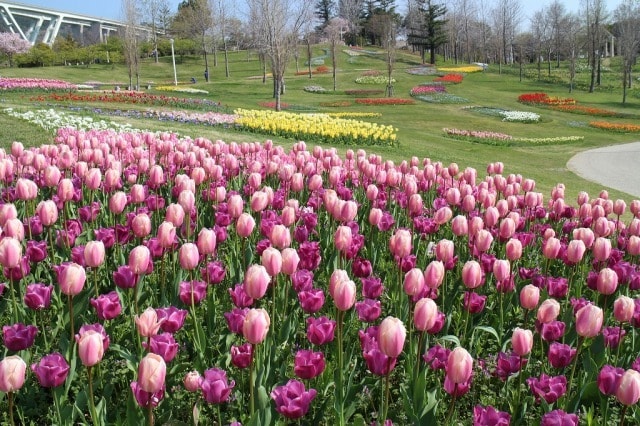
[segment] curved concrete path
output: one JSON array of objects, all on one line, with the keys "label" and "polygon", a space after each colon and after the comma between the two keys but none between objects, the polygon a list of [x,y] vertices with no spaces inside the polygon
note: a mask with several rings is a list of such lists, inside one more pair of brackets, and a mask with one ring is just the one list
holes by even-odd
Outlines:
[{"label": "curved concrete path", "polygon": [[584,151],[571,158],[567,164],[568,169],[583,178],[629,194],[636,197],[640,197],[640,142],[610,146]]}]

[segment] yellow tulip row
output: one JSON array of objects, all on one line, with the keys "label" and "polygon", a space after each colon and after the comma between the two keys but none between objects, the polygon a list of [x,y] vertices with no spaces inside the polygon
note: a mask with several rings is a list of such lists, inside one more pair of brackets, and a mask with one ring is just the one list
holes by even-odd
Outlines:
[{"label": "yellow tulip row", "polygon": [[308,141],[350,144],[385,145],[392,146],[397,143],[397,129],[390,126],[362,121],[338,118],[333,118],[326,114],[300,114],[285,112],[278,112],[270,110],[254,110],[238,109],[234,112],[238,116],[236,124],[248,130],[274,135]]},{"label": "yellow tulip row", "polygon": [[440,72],[450,72],[467,73],[471,73],[483,71],[483,68],[479,66],[464,66],[460,67],[439,67],[436,69]]}]

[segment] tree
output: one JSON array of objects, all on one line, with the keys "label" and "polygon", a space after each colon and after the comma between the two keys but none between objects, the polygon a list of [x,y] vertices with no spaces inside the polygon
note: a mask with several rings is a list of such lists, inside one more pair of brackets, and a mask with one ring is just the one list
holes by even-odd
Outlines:
[{"label": "tree", "polygon": [[0,35],[0,52],[8,57],[10,67],[14,66],[13,65],[13,56],[16,54],[27,53],[31,47],[30,43],[22,38],[19,34],[7,32],[2,32]]},{"label": "tree", "polygon": [[496,41],[499,55],[499,64],[506,64],[513,62],[513,53],[510,49],[515,38],[517,24],[520,20],[521,14],[521,5],[518,0],[498,0],[493,11],[494,28],[496,29],[497,35]]},{"label": "tree", "polygon": [[316,0],[315,13],[316,17],[320,20],[320,24],[319,28],[321,29],[326,27],[330,20],[334,16],[335,0]]},{"label": "tree", "polygon": [[163,23],[162,14],[168,7],[167,0],[142,0],[142,4],[144,13],[144,17],[147,25],[151,26],[153,46],[153,48],[156,64],[158,61],[158,36],[157,38],[158,29],[162,27]]},{"label": "tree", "polygon": [[593,93],[595,89],[596,83],[599,78],[600,61],[602,41],[602,26],[606,18],[606,14],[604,0],[584,0],[589,58],[589,64],[591,68],[591,75],[590,80],[589,93]]},{"label": "tree", "polygon": [[249,12],[256,31],[256,41],[258,49],[263,52],[270,64],[273,80],[273,94],[276,100],[275,107],[276,111],[281,111],[281,96],[284,91],[284,76],[288,62],[297,45],[301,30],[305,23],[311,19],[312,11],[311,4],[303,0],[248,0]]},{"label": "tree", "polygon": [[172,25],[172,32],[184,38],[191,38],[198,41],[202,49],[205,63],[205,71],[206,81],[209,82],[210,76],[210,72],[207,53],[207,36],[213,25],[212,12],[212,8],[208,0],[184,0],[178,6],[178,11]]},{"label": "tree", "polygon": [[349,23],[343,18],[337,17],[332,19],[331,19],[325,27],[324,32],[329,41],[331,50],[332,67],[333,85],[333,90],[337,91],[337,80],[336,76],[337,62],[337,47],[339,43],[342,43],[342,35]]},{"label": "tree", "polygon": [[625,104],[627,96],[627,88],[631,88],[631,75],[632,67],[638,56],[638,52],[640,48],[640,3],[632,0],[624,0],[616,9],[614,13],[616,21],[614,27],[614,34],[617,39],[617,44],[623,60],[622,75],[622,82],[623,96],[622,103]]},{"label": "tree", "polygon": [[[565,38],[567,34],[569,17],[564,4],[558,0],[554,0],[547,8],[545,12],[547,21],[549,21],[551,42],[556,55],[556,67],[560,68],[561,53],[566,40]],[[551,71],[549,66],[549,68],[549,74]]]},{"label": "tree", "polygon": [[339,0],[338,5],[338,16],[345,19],[349,25],[349,33],[347,39],[350,44],[357,44],[356,36],[359,32],[361,27],[360,24],[360,19],[363,12],[364,0]]},{"label": "tree", "polygon": [[416,3],[417,10],[416,11],[417,17],[413,23],[416,27],[411,28],[408,37],[409,43],[419,48],[421,54],[422,62],[425,63],[425,52],[429,49],[430,55],[429,63],[435,64],[435,58],[436,50],[447,42],[448,38],[445,30],[445,26],[447,22],[444,18],[447,11],[446,7],[441,4],[437,4],[431,0],[418,0]]},{"label": "tree", "polygon": [[387,75],[388,81],[386,89],[386,93],[388,97],[392,97],[394,93],[393,81],[392,74],[394,69],[396,57],[396,45],[397,29],[399,18],[399,16],[394,13],[389,12],[381,15],[383,24],[382,43],[383,47],[386,51],[386,55]]},{"label": "tree", "polygon": [[136,82],[135,88],[139,88],[139,53],[137,32],[136,28],[139,22],[140,12],[136,6],[136,0],[122,0],[122,9],[123,21],[125,25],[123,42],[125,61],[128,68],[129,88],[133,89],[133,77],[135,74]]}]

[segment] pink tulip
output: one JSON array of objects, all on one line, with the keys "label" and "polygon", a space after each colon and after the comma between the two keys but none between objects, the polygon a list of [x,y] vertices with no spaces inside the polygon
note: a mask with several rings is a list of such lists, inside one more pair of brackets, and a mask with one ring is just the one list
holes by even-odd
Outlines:
[{"label": "pink tulip", "polygon": [[381,220],[383,216],[383,213],[381,209],[377,208],[372,208],[370,211],[368,219],[371,226],[373,226],[377,227]]},{"label": "pink tulip", "polygon": [[451,220],[453,214],[452,210],[448,207],[444,206],[446,207],[442,207],[436,211],[433,217],[434,221],[439,225],[443,225]]},{"label": "pink tulip", "polygon": [[510,276],[510,261],[503,259],[498,259],[494,261],[493,268],[493,272],[496,279],[499,282],[507,280]]},{"label": "pink tulip", "polygon": [[250,201],[251,210],[255,212],[259,212],[265,209],[269,203],[268,193],[264,191],[258,191],[254,192]]},{"label": "pink tulip", "polygon": [[46,200],[39,203],[36,209],[39,218],[43,226],[51,226],[57,222],[58,218],[58,209],[54,201],[50,200]]},{"label": "pink tulip", "polygon": [[154,393],[164,389],[165,385],[166,370],[166,366],[165,362],[161,356],[153,353],[148,353],[140,362],[138,373],[138,386],[147,393]]},{"label": "pink tulip", "polygon": [[26,363],[17,355],[5,357],[0,363],[0,392],[6,393],[18,391],[23,385],[25,381]]},{"label": "pink tulip", "polygon": [[176,241],[176,228],[174,224],[168,221],[163,221],[158,228],[157,234],[157,238],[159,243],[162,248],[171,248]]},{"label": "pink tulip", "polygon": [[201,385],[202,379],[201,374],[197,371],[191,371],[186,374],[183,380],[183,383],[186,390],[190,392],[195,392],[199,390]]},{"label": "pink tulip", "polygon": [[281,272],[289,276],[293,275],[297,270],[300,259],[296,249],[290,248],[286,248],[281,252],[282,258],[282,268]]},{"label": "pink tulip", "polygon": [[20,263],[22,256],[22,247],[20,243],[17,239],[10,237],[5,237],[0,240],[0,263],[3,267],[8,268],[13,268],[17,267]]},{"label": "pink tulip", "polygon": [[445,263],[453,259],[454,255],[454,245],[453,241],[444,239],[438,242],[435,246],[435,253],[436,259],[444,263]]},{"label": "pink tulip", "polygon": [[352,241],[352,232],[350,227],[346,226],[339,226],[334,234],[334,244],[337,250],[345,254],[351,247]]},{"label": "pink tulip", "polygon": [[135,317],[135,321],[138,332],[142,337],[151,337],[157,334],[159,329],[161,325],[164,320],[159,320],[155,309],[149,306],[143,313]]},{"label": "pink tulip", "polygon": [[7,237],[12,237],[20,242],[24,240],[25,227],[21,220],[17,219],[11,219],[7,220],[1,232]]},{"label": "pink tulip", "polygon": [[84,254],[84,259],[86,267],[98,267],[104,263],[105,257],[105,247],[103,241],[90,241],[85,245]]},{"label": "pink tulip", "polygon": [[628,369],[622,376],[615,393],[616,397],[620,403],[627,406],[636,404],[640,398],[640,373],[632,369]]},{"label": "pink tulip", "polygon": [[627,253],[632,256],[636,256],[640,255],[640,237],[639,237],[635,235],[631,235],[628,240],[627,243]]},{"label": "pink tulip", "polygon": [[511,261],[515,261],[521,258],[522,254],[522,250],[523,250],[521,241],[512,237],[505,245],[507,259]]},{"label": "pink tulip", "polygon": [[462,279],[464,284],[466,288],[470,289],[474,289],[482,285],[483,282],[482,277],[482,271],[481,266],[478,262],[474,260],[470,260],[465,263],[462,270]]},{"label": "pink tulip", "polygon": [[[8,203],[0,205],[0,227],[4,226],[7,220],[17,218],[17,210],[14,204]],[[55,207],[55,202],[54,205]]]},{"label": "pink tulip", "polygon": [[466,217],[461,215],[457,215],[459,216],[454,217],[452,221],[452,230],[453,234],[459,237],[468,234],[468,221]]},{"label": "pink tulip", "polygon": [[457,347],[449,354],[446,365],[446,375],[453,383],[458,384],[467,382],[471,376],[473,365],[473,360],[470,354],[463,347]]},{"label": "pink tulip", "polygon": [[129,254],[128,261],[128,265],[134,274],[141,275],[146,273],[150,263],[150,252],[148,248],[144,245],[140,245],[133,248]]},{"label": "pink tulip", "polygon": [[273,247],[269,247],[264,250],[261,256],[261,263],[265,268],[269,276],[274,277],[281,272],[282,268],[283,262],[282,256],[279,250]]},{"label": "pink tulip", "polygon": [[197,245],[192,243],[184,243],[179,250],[179,260],[181,267],[185,270],[191,270],[195,269],[198,265],[200,256]]},{"label": "pink tulip", "polygon": [[69,179],[65,178],[60,181],[57,188],[57,194],[60,201],[64,203],[72,200],[74,193],[74,189],[73,182]]},{"label": "pink tulip", "polygon": [[410,296],[414,296],[422,292],[425,285],[425,281],[423,271],[418,268],[412,268],[405,274],[404,278],[403,287],[406,294]]},{"label": "pink tulip", "polygon": [[149,171],[149,177],[148,182],[151,187],[156,188],[162,185],[165,181],[164,176],[164,171],[160,165],[153,165]]},{"label": "pink tulip", "polygon": [[511,341],[514,352],[521,357],[523,357],[530,353],[533,346],[533,333],[529,330],[522,329],[517,327],[513,332]]},{"label": "pink tulip", "polygon": [[489,250],[493,241],[493,237],[491,233],[485,229],[481,229],[476,232],[475,237],[475,247],[481,254]]},{"label": "pink tulip", "polygon": [[587,304],[576,312],[576,331],[579,336],[586,337],[594,337],[599,334],[603,323],[603,313],[602,309],[592,304]]},{"label": "pink tulip", "polygon": [[103,335],[95,330],[88,330],[80,335],[76,335],[76,341],[78,345],[78,354],[83,365],[87,367],[91,367],[97,364],[102,360],[104,353]]},{"label": "pink tulip", "polygon": [[618,284],[618,276],[615,271],[609,268],[604,268],[599,271],[597,278],[597,289],[601,294],[608,295],[612,294],[616,291]]},{"label": "pink tulip", "polygon": [[427,266],[424,272],[424,276],[425,284],[430,288],[434,289],[439,287],[442,283],[444,278],[445,272],[444,264],[440,261],[431,261]]},{"label": "pink tulip", "polygon": [[215,253],[217,240],[216,239],[216,235],[214,230],[207,228],[202,228],[198,234],[197,243],[197,247],[200,254],[205,255],[211,255]]},{"label": "pink tulip", "polygon": [[57,272],[57,277],[60,289],[63,294],[70,296],[74,296],[79,294],[83,290],[86,279],[86,273],[83,267],[75,263],[67,263],[59,266]]},{"label": "pink tulip", "polygon": [[515,222],[511,218],[507,217],[501,220],[499,230],[499,234],[502,239],[509,239],[514,235],[516,226]]},{"label": "pink tulip", "polygon": [[438,318],[438,308],[435,302],[429,298],[421,298],[416,304],[414,310],[414,316],[413,320],[416,329],[420,331],[426,331],[432,328],[435,324]]},{"label": "pink tulip", "polygon": [[269,237],[271,244],[275,247],[279,249],[283,249],[291,245],[291,234],[288,228],[281,224],[276,224],[273,228]]},{"label": "pink tulip", "polygon": [[121,214],[126,206],[127,202],[127,198],[125,193],[121,191],[118,191],[111,196],[109,200],[108,206],[111,213],[116,214]]},{"label": "pink tulip", "polygon": [[553,259],[557,258],[559,252],[561,247],[560,240],[554,237],[551,237],[546,240],[543,247],[543,254],[545,258],[549,259]]},{"label": "pink tulip", "polygon": [[567,259],[570,263],[575,264],[579,263],[582,259],[586,250],[586,244],[581,240],[571,240],[568,245],[566,253]]},{"label": "pink tulip", "polygon": [[347,311],[354,305],[356,296],[356,288],[355,284],[352,280],[348,280],[348,279],[337,282],[331,294],[334,300],[336,307],[341,311]]},{"label": "pink tulip", "polygon": [[247,213],[242,213],[238,218],[236,224],[236,231],[239,237],[246,238],[250,236],[254,229],[255,225],[255,221],[251,215]]},{"label": "pink tulip", "polygon": [[633,317],[635,309],[635,305],[634,300],[629,297],[622,295],[617,298],[614,303],[614,316],[617,321],[622,322],[630,322]]},{"label": "pink tulip", "polygon": [[599,262],[603,262],[607,260],[610,256],[612,247],[611,246],[611,240],[603,237],[599,237],[595,239],[593,246],[593,254],[595,259]]},{"label": "pink tulip", "polygon": [[411,253],[412,249],[411,233],[405,229],[397,229],[394,235],[390,239],[389,244],[390,250],[392,254],[399,258],[403,258]]},{"label": "pink tulip", "polygon": [[195,196],[193,192],[189,190],[184,190],[180,192],[178,198],[178,202],[185,212],[185,214],[190,214],[194,210],[195,206]]},{"label": "pink tulip", "polygon": [[102,174],[100,168],[91,168],[84,177],[85,183],[88,189],[96,191],[100,187],[102,179]]},{"label": "pink tulip", "polygon": [[183,224],[185,215],[184,209],[179,204],[173,203],[166,207],[165,220],[174,224],[174,226],[179,227]]},{"label": "pink tulip", "polygon": [[238,219],[243,212],[244,206],[244,202],[241,195],[235,194],[230,196],[228,202],[227,201],[229,215],[234,219]]},{"label": "pink tulip", "polygon": [[544,323],[549,323],[555,320],[559,314],[560,310],[560,306],[558,302],[554,299],[547,299],[539,306],[537,313],[537,318],[539,322]]},{"label": "pink tulip", "polygon": [[19,178],[16,183],[15,190],[16,197],[21,200],[32,200],[37,198],[38,192],[38,188],[36,184],[32,180],[24,178]]},{"label": "pink tulip", "polygon": [[254,264],[249,267],[246,272],[244,278],[244,288],[247,295],[253,299],[261,299],[265,294],[271,281],[271,277],[264,266]]},{"label": "pink tulip", "polygon": [[528,310],[532,310],[536,308],[538,304],[540,295],[540,289],[532,284],[527,284],[529,285],[524,286],[520,292],[520,303],[523,308]]},{"label": "pink tulip", "polygon": [[61,173],[58,167],[51,165],[46,166],[44,171],[43,178],[45,186],[51,188],[57,186],[59,181],[61,177]]},{"label": "pink tulip", "polygon": [[147,236],[151,231],[151,221],[148,215],[143,213],[137,215],[132,219],[131,224],[131,228],[134,235],[138,238],[143,238]]},{"label": "pink tulip", "polygon": [[380,351],[390,358],[397,358],[403,350],[406,336],[406,328],[400,319],[394,317],[388,316],[381,323],[378,330],[378,343]]},{"label": "pink tulip", "polygon": [[334,297],[335,288],[339,282],[343,281],[347,281],[350,279],[346,271],[341,269],[337,269],[332,272],[330,277],[329,284],[329,294]]},{"label": "pink tulip", "polygon": [[245,316],[242,328],[243,335],[248,342],[255,345],[261,343],[265,338],[270,326],[270,319],[266,310],[259,308],[261,309],[250,309]]}]

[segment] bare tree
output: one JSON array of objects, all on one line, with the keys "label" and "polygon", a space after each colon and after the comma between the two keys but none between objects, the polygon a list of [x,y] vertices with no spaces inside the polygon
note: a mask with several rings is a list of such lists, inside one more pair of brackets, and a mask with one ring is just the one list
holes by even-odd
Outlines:
[{"label": "bare tree", "polygon": [[578,52],[580,49],[583,38],[584,39],[583,35],[584,29],[578,16],[574,14],[569,14],[566,19],[565,32],[565,36],[564,38],[568,52],[569,62],[569,74],[570,80],[569,93],[573,92],[573,90],[576,72],[576,63]]},{"label": "bare tree", "polygon": [[178,11],[172,25],[172,31],[186,38],[190,38],[198,41],[202,49],[205,63],[205,78],[208,83],[210,79],[210,72],[208,60],[207,38],[213,25],[212,12],[212,8],[209,0],[185,0],[179,4]]},{"label": "bare tree", "polygon": [[622,72],[623,104],[626,104],[627,93],[627,89],[631,87],[631,75],[632,67],[638,56],[638,52],[640,48],[640,2],[632,0],[624,0],[616,9],[614,13],[615,18],[614,31],[617,38],[617,44],[622,56],[623,62]]},{"label": "bare tree", "polygon": [[162,19],[161,11],[169,7],[168,6],[167,0],[142,0],[141,4],[145,22],[147,25],[151,26],[152,34],[151,34],[154,50],[155,62],[158,63],[158,29],[162,24],[161,17]]},{"label": "bare tree", "polygon": [[230,29],[231,21],[228,15],[228,6],[226,0],[215,0],[215,9],[216,19],[215,20],[219,28],[220,32],[223,49],[224,53],[225,69],[225,77],[229,78],[230,74],[229,70],[228,49],[228,34]]},{"label": "bare tree", "polygon": [[494,26],[497,31],[497,38],[499,53],[499,63],[502,64],[512,63],[513,59],[513,53],[511,47],[515,38],[516,34],[517,25],[521,18],[521,5],[519,0],[497,0],[496,4],[493,10],[493,14]]},{"label": "bare tree", "polygon": [[604,0],[583,0],[585,12],[588,46],[589,62],[591,69],[591,76],[590,80],[589,93],[593,93],[595,89],[596,84],[599,79],[599,73],[603,30],[602,26],[606,18],[605,4]]},{"label": "bare tree", "polygon": [[396,40],[398,23],[396,19],[396,15],[392,13],[385,13],[383,22],[382,45],[386,52],[387,77],[388,81],[386,89],[386,93],[388,97],[392,97],[394,94],[393,78],[392,76],[395,65],[396,57],[396,46],[397,42]]},{"label": "bare tree", "polygon": [[[565,40],[568,22],[568,14],[564,5],[558,0],[554,0],[545,10],[546,19],[549,23],[551,35],[551,40],[554,51],[556,55],[556,67],[560,69],[560,64],[562,48]],[[549,67],[549,73],[551,72]]]},{"label": "bare tree", "polygon": [[125,25],[123,43],[125,59],[128,69],[129,85],[129,89],[134,89],[133,78],[135,76],[136,82],[135,89],[139,89],[139,54],[137,28],[140,18],[140,12],[136,6],[137,2],[134,0],[122,0],[121,6],[122,10],[123,21]]},{"label": "bare tree", "polygon": [[281,111],[281,96],[285,90],[284,81],[284,76],[288,62],[298,42],[302,28],[306,21],[310,20],[313,12],[312,3],[304,0],[247,0],[250,12],[256,31],[256,42],[269,60],[273,78],[273,94],[276,100],[275,107],[276,111]]},{"label": "bare tree", "polygon": [[330,44],[332,64],[333,90],[337,91],[337,77],[336,73],[337,67],[337,46],[342,43],[342,37],[343,33],[348,27],[348,22],[343,18],[337,17],[330,20],[325,27],[324,32],[328,39]]},{"label": "bare tree", "polygon": [[[364,0],[339,0],[338,5],[338,16],[345,19],[349,24],[349,30],[350,34],[354,36],[359,32],[360,28],[360,19],[363,9],[364,4]],[[355,38],[351,41],[355,44]]]},{"label": "bare tree", "polygon": [[546,14],[544,8],[534,13],[531,23],[531,30],[536,46],[536,59],[538,79],[539,81],[541,78],[541,64],[543,55],[544,56],[550,57],[550,50],[551,42],[549,23],[546,18]]}]

